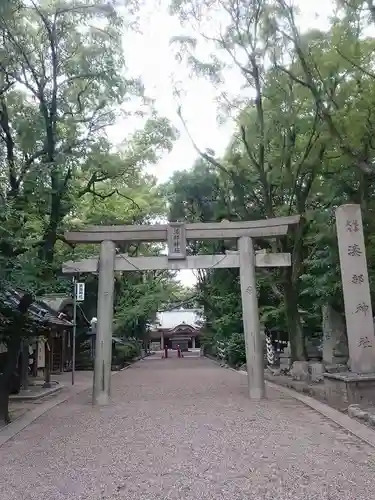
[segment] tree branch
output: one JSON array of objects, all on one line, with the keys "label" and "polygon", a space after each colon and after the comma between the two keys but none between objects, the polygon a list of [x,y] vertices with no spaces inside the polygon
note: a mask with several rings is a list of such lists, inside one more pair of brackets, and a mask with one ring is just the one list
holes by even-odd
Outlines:
[{"label": "tree branch", "polygon": [[373,73],[367,70],[353,61],[343,54],[341,50],[339,48],[335,47],[336,52],[346,61],[354,67],[363,73],[367,76],[373,79],[375,79],[375,73]]},{"label": "tree branch", "polygon": [[232,179],[233,173],[229,171],[219,162],[212,156],[202,151],[198,146],[191,135],[188,128],[186,123],[182,115],[181,106],[179,106],[177,110],[177,114],[179,117],[190,140],[194,148],[201,157],[212,165],[217,168],[224,173]]}]

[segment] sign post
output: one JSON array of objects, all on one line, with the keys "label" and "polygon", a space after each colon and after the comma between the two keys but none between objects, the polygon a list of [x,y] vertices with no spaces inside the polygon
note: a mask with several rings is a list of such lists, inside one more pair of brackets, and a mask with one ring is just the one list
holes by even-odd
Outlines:
[{"label": "sign post", "polygon": [[72,377],[71,382],[73,386],[75,382],[75,370],[76,338],[76,330],[77,296],[77,288],[76,279],[77,278],[73,277],[73,323],[72,344]]},{"label": "sign post", "polygon": [[76,299],[78,302],[82,302],[84,301],[85,291],[85,283],[76,283]]},{"label": "sign post", "polygon": [[83,301],[85,293],[85,283],[77,283],[75,277],[73,277],[73,291],[74,289],[73,296],[74,294],[73,301],[73,323],[72,346],[72,386],[75,382],[75,372],[76,350],[76,334],[77,312],[77,301]]}]

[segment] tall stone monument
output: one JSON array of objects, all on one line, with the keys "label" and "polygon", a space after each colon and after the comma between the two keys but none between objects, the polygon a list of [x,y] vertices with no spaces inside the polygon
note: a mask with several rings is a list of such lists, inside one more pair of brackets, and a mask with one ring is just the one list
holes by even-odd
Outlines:
[{"label": "tall stone monument", "polygon": [[369,284],[364,239],[360,205],[343,205],[336,210],[336,220],[342,280],[349,351],[350,368],[352,372],[360,374],[367,373],[375,373],[375,343],[373,319]]},{"label": "tall stone monument", "polygon": [[[359,205],[348,205],[339,206],[336,212],[336,222],[345,310],[346,324],[349,352],[349,363],[351,372],[340,374],[326,374],[326,378],[332,382],[330,389],[328,383],[327,388],[334,392],[337,399],[341,392],[342,399],[341,405],[367,401],[375,404],[375,340],[371,301],[364,240],[361,210]],[[331,386],[335,379],[336,387]]]}]

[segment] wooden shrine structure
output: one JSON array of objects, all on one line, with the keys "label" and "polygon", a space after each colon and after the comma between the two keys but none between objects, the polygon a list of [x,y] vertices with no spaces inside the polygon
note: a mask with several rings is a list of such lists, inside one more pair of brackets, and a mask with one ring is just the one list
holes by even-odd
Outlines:
[{"label": "wooden shrine structure", "polygon": [[[69,242],[77,244],[100,244],[100,254],[98,258],[91,258],[76,262],[66,262],[63,266],[63,273],[99,273],[97,327],[93,391],[93,404],[104,405],[109,403],[110,393],[114,283],[114,273],[118,271],[139,271],[168,269],[173,270],[215,268],[239,268],[247,363],[248,383],[250,398],[258,400],[265,397],[263,346],[260,330],[257,297],[255,267],[283,267],[291,265],[291,255],[286,253],[254,253],[253,238],[272,238],[285,236],[290,227],[299,223],[300,216],[290,216],[263,220],[213,223],[196,223],[188,224],[172,222],[167,225],[111,226],[92,226],[79,231],[66,232],[65,239]],[[187,240],[216,240],[238,240],[238,251],[217,255],[187,256]],[[126,254],[116,254],[116,243],[125,241],[130,242],[168,242],[168,256],[130,257]]]}]

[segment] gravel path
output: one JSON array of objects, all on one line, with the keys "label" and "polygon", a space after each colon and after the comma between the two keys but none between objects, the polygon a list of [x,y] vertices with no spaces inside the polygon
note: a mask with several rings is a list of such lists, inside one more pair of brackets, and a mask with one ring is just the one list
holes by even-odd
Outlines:
[{"label": "gravel path", "polygon": [[139,500],[198,500],[202,499],[227,500],[312,500],[373,500],[375,496],[375,451],[300,403],[269,390],[268,399],[259,403],[250,402],[247,398],[246,377],[221,368],[206,359],[147,359],[112,378],[113,405],[105,408],[91,408],[89,394],[85,393],[52,410],[37,420],[0,449],[0,500],[61,500],[73,499],[91,500],[114,499]]}]

